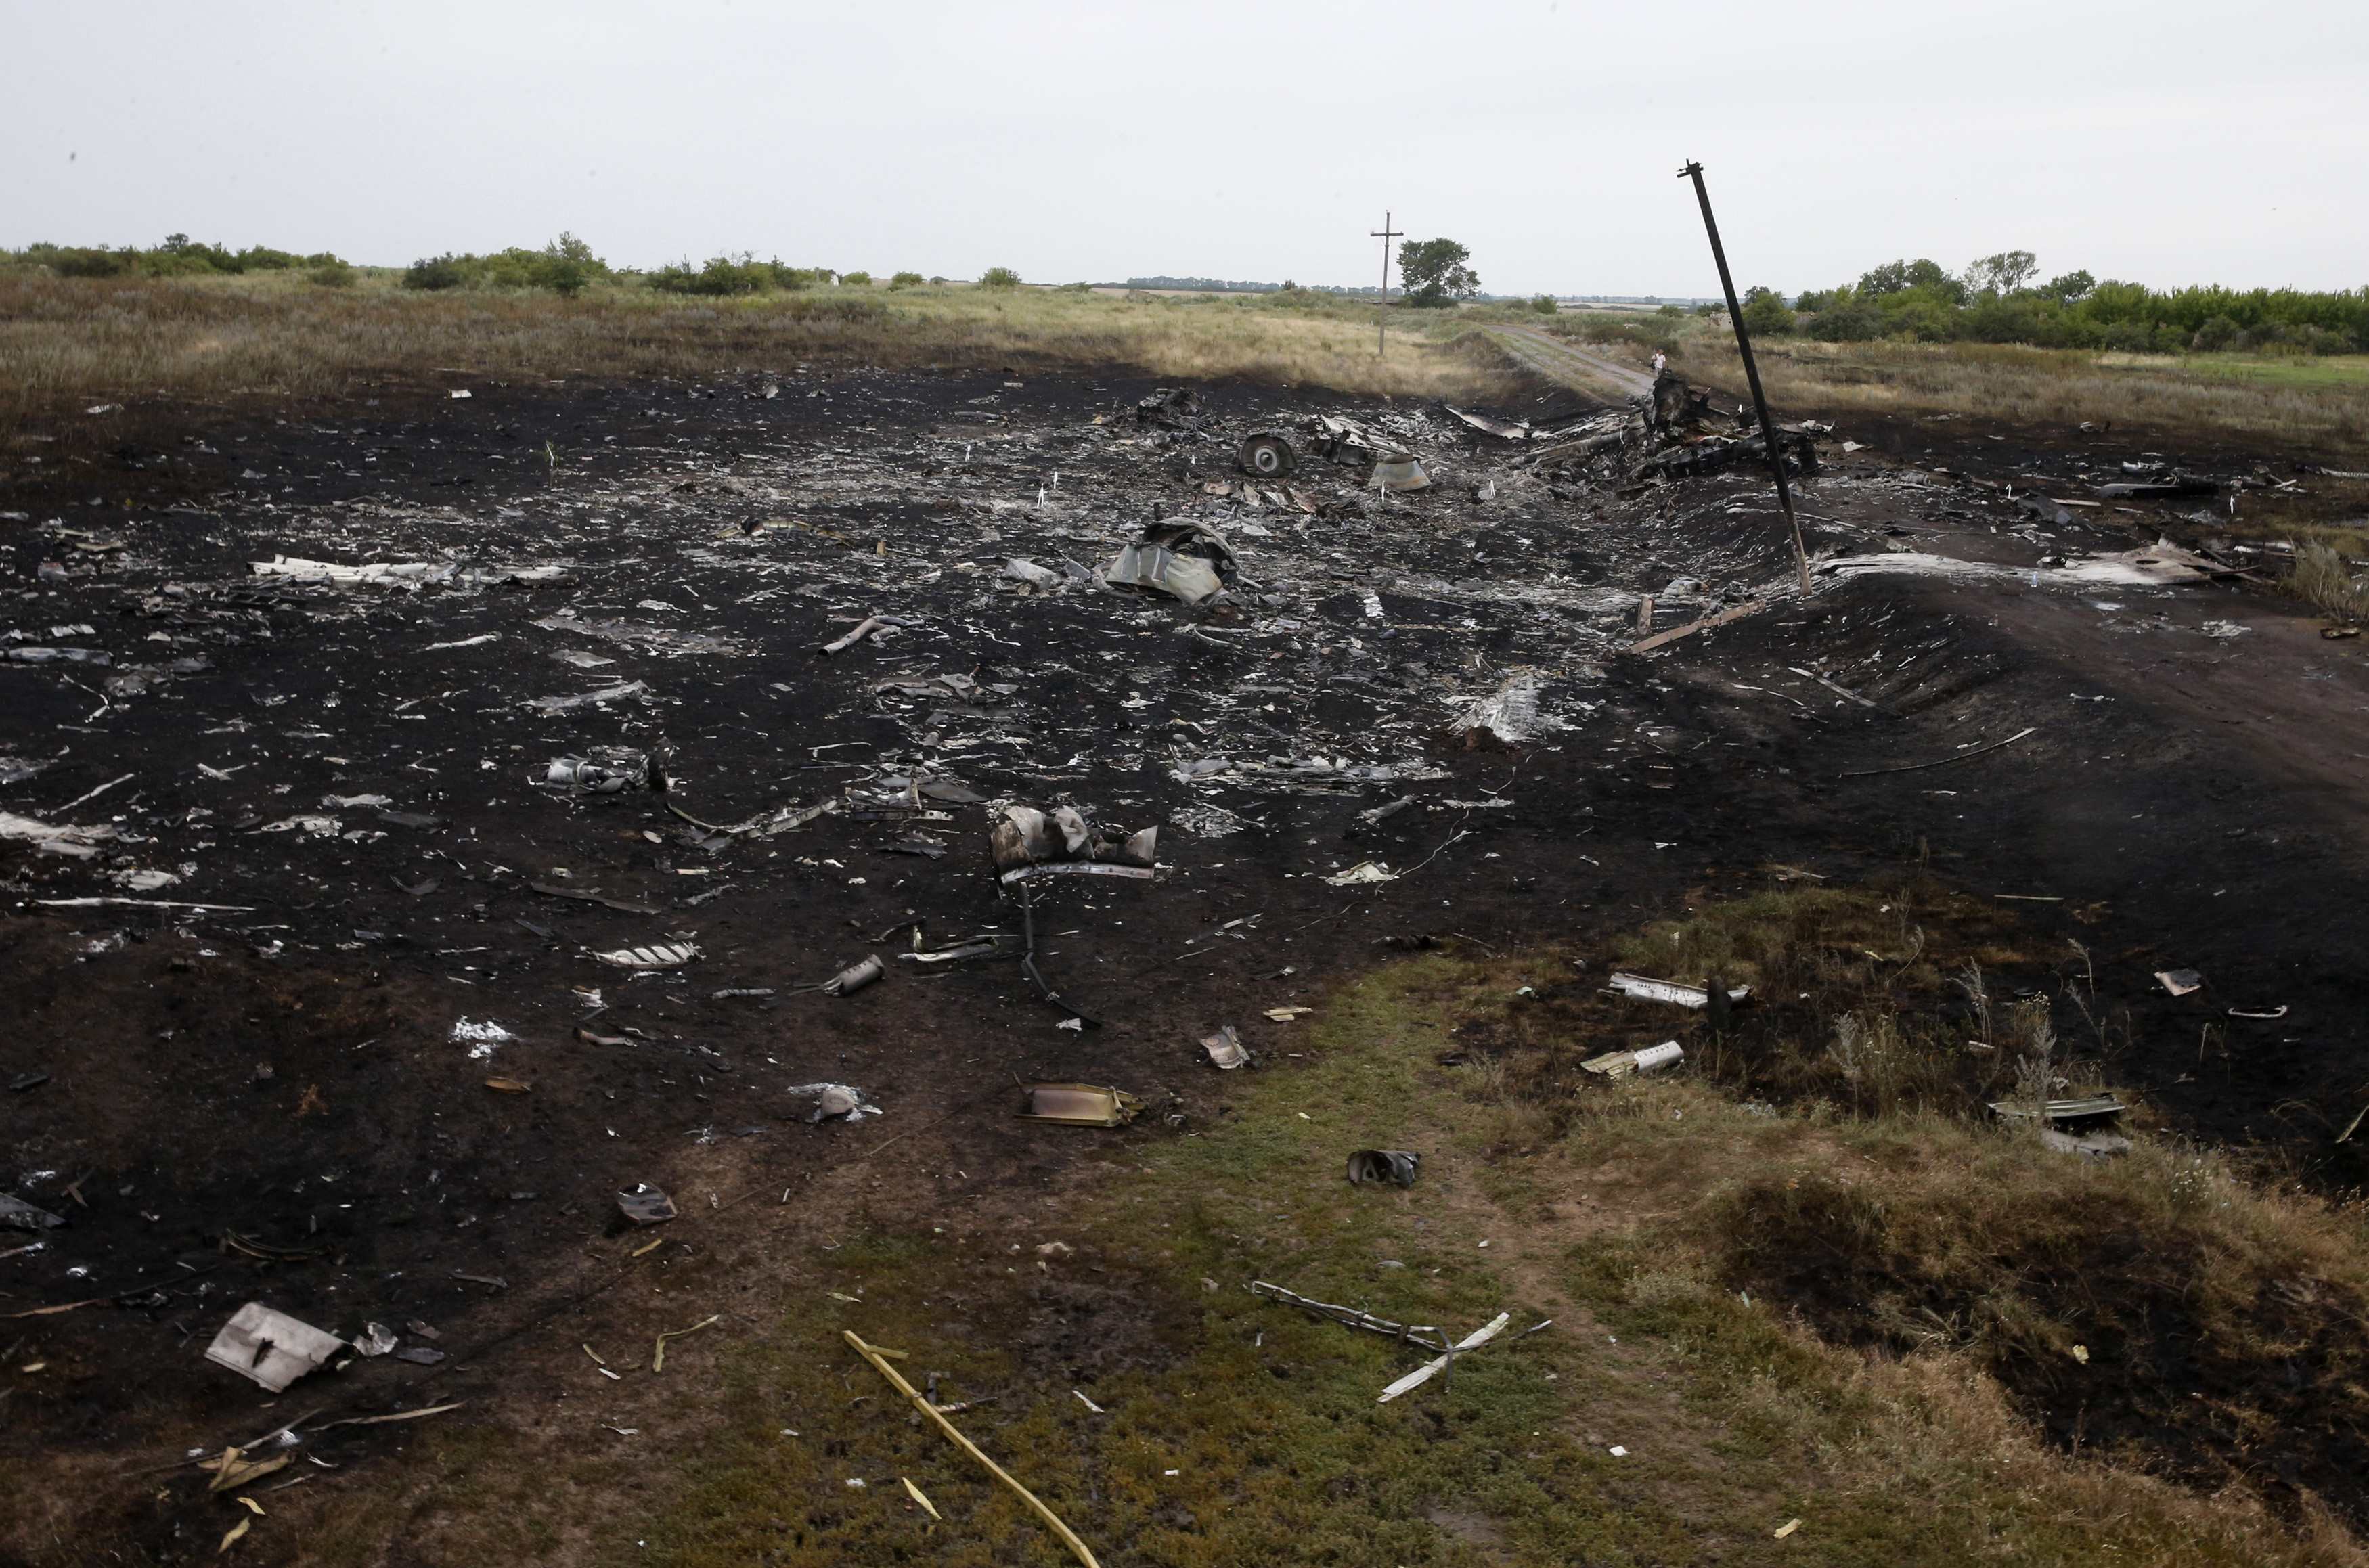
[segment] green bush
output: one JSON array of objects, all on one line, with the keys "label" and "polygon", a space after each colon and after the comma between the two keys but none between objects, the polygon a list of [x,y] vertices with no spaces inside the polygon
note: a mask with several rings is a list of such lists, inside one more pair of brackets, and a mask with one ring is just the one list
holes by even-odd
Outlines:
[{"label": "green bush", "polygon": [[1020,286],[1022,280],[1018,273],[1011,268],[999,266],[988,269],[978,280],[980,287],[991,289],[1013,289]]},{"label": "green bush", "polygon": [[477,258],[447,253],[441,256],[416,260],[406,271],[401,280],[402,286],[408,289],[427,291],[442,291],[462,287],[471,281]]},{"label": "green bush", "polygon": [[738,261],[718,255],[695,270],[687,262],[670,265],[648,276],[650,286],[662,292],[712,297],[736,296],[758,292],[774,285],[774,270],[780,263],[760,264],[745,258]]},{"label": "green bush", "polygon": [[1531,300],[1529,308],[1537,314],[1550,315],[1558,314],[1560,307],[1556,298],[1550,294],[1540,293]]},{"label": "green bush", "polygon": [[841,274],[841,283],[845,286],[857,287],[871,287],[874,279],[868,270],[857,270]]},{"label": "green bush", "polygon": [[306,274],[308,281],[318,286],[341,288],[353,286],[357,279],[356,269],[349,264],[332,256],[326,260],[310,268]]},{"label": "green bush", "polygon": [[1757,287],[1746,291],[1742,312],[1745,326],[1753,335],[1774,336],[1792,333],[1796,325],[1796,315],[1781,296],[1766,288]]},{"label": "green bush", "polygon": [[2237,322],[2226,315],[2215,315],[2200,324],[2191,338],[2190,347],[2195,350],[2204,352],[2222,351],[2241,349],[2250,346],[2246,332]]},{"label": "green bush", "polygon": [[923,276],[914,271],[899,270],[893,275],[888,285],[891,290],[898,290],[918,286],[924,282]]}]

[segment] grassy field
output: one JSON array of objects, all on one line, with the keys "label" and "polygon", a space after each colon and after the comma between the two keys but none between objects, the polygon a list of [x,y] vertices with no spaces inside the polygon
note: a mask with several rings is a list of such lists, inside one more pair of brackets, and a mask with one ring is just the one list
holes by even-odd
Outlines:
[{"label": "grassy field", "polygon": [[[1155,1142],[1112,1139],[1020,1229],[975,1227],[956,1211],[876,1220],[828,1253],[772,1260],[796,1282],[785,1310],[740,1310],[670,1351],[665,1385],[623,1384],[640,1436],[553,1457],[492,1427],[421,1428],[403,1487],[312,1488],[276,1529],[301,1533],[308,1562],[383,1562],[390,1539],[421,1560],[707,1565],[1068,1562],[1045,1528],[910,1411],[840,1340],[841,1328],[908,1353],[907,1375],[943,1374],[944,1398],[990,1401],[957,1422],[1113,1564],[1779,1563],[2360,1564],[2369,1558],[2304,1483],[2258,1490],[2255,1478],[2325,1476],[2363,1428],[2369,1245],[2361,1213],[2252,1183],[2221,1159],[2145,1135],[2122,1162],[2074,1161],[1968,1113],[2001,1069],[1974,1045],[2108,1070],[2114,1026],[2074,1002],[2081,966],[2066,966],[2060,1006],[2079,1047],[2055,1055],[2030,1015],[1991,1011],[1982,967],[2038,967],[1992,909],[1913,877],[1877,889],[1768,892],[1637,933],[1616,958],[1651,954],[1660,973],[1746,979],[1801,996],[1720,1036],[1649,1004],[1607,1001],[1562,951],[1407,959],[1327,995],[1287,1070],[1239,1074],[1219,1120]],[[1470,1330],[1501,1310],[1537,1333],[1471,1354],[1442,1382],[1386,1406],[1376,1393],[1419,1356],[1249,1295],[1254,1278],[1400,1320]],[[1692,1066],[1611,1085],[1574,1070],[1580,1058],[1677,1032]],[[1423,1152],[1412,1191],[1346,1186],[1343,1151],[1368,1144]],[[687,1321],[731,1299],[722,1276],[681,1293]]]},{"label": "grassy field", "polygon": [[1102,294],[1035,289],[833,287],[707,301],[620,286],[597,287],[574,299],[519,291],[405,292],[382,272],[345,290],[312,286],[294,275],[166,280],[69,280],[0,272],[0,419],[61,414],[103,401],[331,398],[458,366],[478,375],[571,379],[787,371],[800,362],[907,367],[1130,368],[1151,376],[1248,380],[1397,395],[1475,396],[1500,383],[1503,372],[1494,356],[1407,331],[1393,335],[1387,359],[1374,351],[1375,307],[1319,301]]}]

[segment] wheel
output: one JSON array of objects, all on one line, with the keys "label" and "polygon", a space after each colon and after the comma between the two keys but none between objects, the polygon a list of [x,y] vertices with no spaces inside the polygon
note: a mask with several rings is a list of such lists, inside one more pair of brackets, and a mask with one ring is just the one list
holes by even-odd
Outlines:
[{"label": "wheel", "polygon": [[1239,453],[1239,464],[1247,472],[1265,479],[1281,479],[1290,476],[1296,470],[1296,456],[1289,443],[1279,436],[1263,434],[1251,436],[1244,441]]}]

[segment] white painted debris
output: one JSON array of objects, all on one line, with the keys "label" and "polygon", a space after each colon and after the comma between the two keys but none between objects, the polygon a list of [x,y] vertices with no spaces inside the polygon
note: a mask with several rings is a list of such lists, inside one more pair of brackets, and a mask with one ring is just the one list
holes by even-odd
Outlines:
[{"label": "white painted debris", "polygon": [[2200,972],[2192,967],[2155,972],[2155,977],[2173,997],[2185,996],[2202,989],[2204,982]]},{"label": "white painted debris", "polygon": [[794,1097],[812,1097],[816,1105],[808,1118],[810,1122],[842,1119],[855,1121],[883,1114],[881,1107],[868,1100],[864,1091],[856,1086],[834,1082],[816,1082],[789,1087],[786,1093]]},{"label": "white painted debris", "polygon": [[1338,887],[1385,883],[1397,880],[1401,874],[1390,869],[1385,862],[1366,861],[1323,879],[1329,885]]},{"label": "white painted debris", "polygon": [[260,826],[253,830],[259,833],[301,832],[310,836],[326,837],[337,835],[341,830],[341,821],[334,817],[314,814],[308,814],[285,818]]},{"label": "white painted debris", "polygon": [[646,697],[651,690],[645,681],[634,681],[583,693],[532,699],[526,704],[547,715],[594,704],[600,704],[626,697]]},{"label": "white painted debris", "polygon": [[656,969],[680,967],[695,959],[702,950],[694,944],[676,944],[624,948],[594,954],[598,961],[615,967],[633,969]]},{"label": "white painted debris", "polygon": [[1655,1046],[1637,1050],[1626,1050],[1606,1053],[1581,1062],[1583,1070],[1616,1080],[1625,1077],[1633,1072],[1654,1070],[1681,1059],[1684,1051],[1677,1041],[1667,1041]]},{"label": "white painted debris", "polygon": [[[1420,1386],[1448,1367],[1452,1356],[1444,1354],[1389,1385],[1379,1397],[1378,1402],[1388,1402]],[[1461,1355],[1483,1345],[1504,1330],[1510,1322],[1510,1313],[1502,1312],[1489,1323],[1469,1334],[1454,1347],[1454,1355]]]},{"label": "white painted debris", "polygon": [[14,840],[31,842],[40,853],[87,859],[97,853],[96,843],[114,836],[113,827],[103,824],[92,827],[47,824],[24,816],[0,810],[0,840]]},{"label": "white painted debris", "polygon": [[252,1301],[239,1309],[206,1349],[207,1359],[229,1368],[275,1394],[328,1360],[346,1342],[288,1315]]},{"label": "white painted debris", "polygon": [[249,563],[255,576],[287,578],[298,581],[343,585],[378,585],[415,583],[450,572],[450,567],[429,562],[372,563],[355,566],[277,555],[271,561]]},{"label": "white painted debris", "polygon": [[518,1037],[493,1020],[475,1021],[462,1017],[453,1024],[449,1038],[452,1042],[470,1045],[470,1059],[484,1060],[490,1059],[498,1045],[513,1041]]},{"label": "white painted debris", "polygon": [[1518,672],[1509,677],[1495,692],[1465,706],[1448,727],[1450,734],[1469,746],[1510,745],[1529,741],[1549,728],[1561,727],[1541,715],[1539,706],[1539,678],[1532,672]]},{"label": "white painted debris", "polygon": [[[1623,972],[1616,972],[1609,977],[1609,988],[1612,991],[1637,999],[1665,1002],[1695,1009],[1705,1009],[1710,999],[1706,988],[1656,979]],[[1751,996],[1749,986],[1729,989],[1728,995],[1731,1002],[1743,1003]]]}]

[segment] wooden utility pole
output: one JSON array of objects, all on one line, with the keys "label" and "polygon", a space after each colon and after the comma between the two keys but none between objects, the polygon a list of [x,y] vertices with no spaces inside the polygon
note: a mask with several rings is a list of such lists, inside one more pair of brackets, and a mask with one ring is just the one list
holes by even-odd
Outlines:
[{"label": "wooden utility pole", "polygon": [[1781,509],[1791,532],[1802,594],[1809,595],[1811,585],[1803,537],[1791,503],[1784,464],[1784,458],[1758,376],[1748,335],[1704,184],[1702,165],[1689,160],[1677,174],[1692,179],[1722,287],[1775,481]]},{"label": "wooden utility pole", "polygon": [[1386,354],[1386,316],[1388,303],[1388,282],[1390,262],[1390,239],[1402,237],[1402,232],[1394,230],[1391,225],[1391,216],[1386,209],[1385,227],[1383,231],[1369,232],[1370,236],[1382,238],[1381,315],[1378,326],[1378,357]]}]

